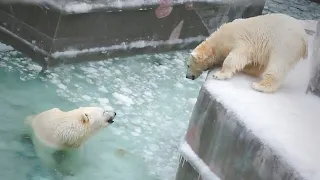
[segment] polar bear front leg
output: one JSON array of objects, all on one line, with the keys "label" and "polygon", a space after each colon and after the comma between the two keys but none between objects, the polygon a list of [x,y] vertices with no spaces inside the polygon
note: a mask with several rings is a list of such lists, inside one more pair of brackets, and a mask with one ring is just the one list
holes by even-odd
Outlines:
[{"label": "polar bear front leg", "polygon": [[64,175],[69,176],[74,176],[74,174],[71,169],[68,169],[71,167],[64,167],[64,163],[68,163],[66,161],[70,160],[68,158],[68,152],[67,152],[63,150],[59,150],[55,151],[52,155],[52,159],[53,158],[55,162],[55,166],[56,170],[57,170]]},{"label": "polar bear front leg", "polygon": [[216,72],[213,76],[216,79],[221,80],[230,79],[237,71],[241,71],[246,65],[250,63],[247,57],[242,49],[234,49],[236,50],[231,51],[224,61],[222,65],[222,66],[221,70]]}]

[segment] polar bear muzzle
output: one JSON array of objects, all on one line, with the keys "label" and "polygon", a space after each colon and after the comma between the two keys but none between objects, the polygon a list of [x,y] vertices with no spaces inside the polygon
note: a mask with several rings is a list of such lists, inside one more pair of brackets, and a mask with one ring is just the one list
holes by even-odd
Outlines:
[{"label": "polar bear muzzle", "polygon": [[186,77],[188,79],[194,80],[198,78],[202,73],[202,72],[201,68],[199,64],[194,61],[196,61],[195,57],[191,54],[189,57],[187,64],[187,68]]},{"label": "polar bear muzzle", "polygon": [[111,124],[114,123],[114,119],[116,116],[116,112],[112,112],[104,111],[104,114],[109,114],[110,113],[111,114],[109,120],[108,118],[107,123]]},{"label": "polar bear muzzle", "polygon": [[115,112],[103,111],[103,115],[107,116],[108,118],[107,119],[107,123],[111,124],[114,123],[114,118],[116,117],[117,113]]}]

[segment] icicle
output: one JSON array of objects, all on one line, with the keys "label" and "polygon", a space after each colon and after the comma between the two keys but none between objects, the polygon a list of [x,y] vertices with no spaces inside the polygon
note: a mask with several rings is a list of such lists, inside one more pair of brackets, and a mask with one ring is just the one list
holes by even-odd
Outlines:
[{"label": "icicle", "polygon": [[186,161],[187,160],[183,158],[182,167],[183,167]]}]

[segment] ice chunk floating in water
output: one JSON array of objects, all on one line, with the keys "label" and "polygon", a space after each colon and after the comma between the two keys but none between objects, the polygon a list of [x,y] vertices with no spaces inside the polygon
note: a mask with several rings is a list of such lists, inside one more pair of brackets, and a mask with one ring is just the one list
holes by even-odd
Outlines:
[{"label": "ice chunk floating in water", "polygon": [[8,46],[4,44],[0,43],[0,52],[13,50],[14,49],[10,46]]},{"label": "ice chunk floating in water", "polygon": [[164,54],[146,55],[100,62],[93,62],[64,66],[39,74],[41,68],[15,51],[9,52],[0,52],[0,100],[1,123],[0,130],[0,173],[4,179],[17,180],[28,179],[62,179],[61,175],[51,170],[46,169],[35,155],[32,145],[20,137],[23,129],[23,121],[25,116],[55,107],[68,110],[81,106],[103,106],[103,107],[117,110],[117,121],[108,128],[99,133],[87,142],[85,149],[86,167],[84,171],[73,177],[62,178],[84,180],[88,179],[101,180],[152,180],[156,179],[167,180],[174,179],[178,162],[178,149],[179,141],[185,132],[191,111],[201,85],[205,78],[205,74],[198,81],[188,81],[185,77],[185,60],[188,52],[179,52]]}]

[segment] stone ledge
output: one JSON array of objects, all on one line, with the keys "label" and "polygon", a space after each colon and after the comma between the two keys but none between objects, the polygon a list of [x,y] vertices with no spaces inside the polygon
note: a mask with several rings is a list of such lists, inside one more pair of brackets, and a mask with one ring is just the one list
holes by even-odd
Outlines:
[{"label": "stone ledge", "polygon": [[[201,89],[190,119],[189,126],[185,138],[195,154],[199,157],[212,172],[223,180],[243,179],[248,180],[320,180],[320,157],[318,153],[320,149],[320,134],[318,129],[320,125],[319,116],[320,101],[316,96],[306,93],[310,76],[310,64],[311,60],[310,55],[308,60],[301,61],[294,70],[290,73],[281,89],[276,94],[265,94],[254,91],[251,87],[251,83],[258,80],[242,74],[240,74],[227,81],[214,80],[212,76],[214,70],[209,73],[205,82]],[[192,168],[193,162],[180,162],[176,180],[192,180],[202,174]],[[312,51],[312,44],[313,40],[310,36],[310,51]]]},{"label": "stone ledge", "polygon": [[312,66],[311,77],[308,90],[312,92],[314,94],[320,97],[320,20],[319,20],[316,25],[316,31],[314,35],[314,40],[312,44],[313,48],[312,50],[312,54],[310,53],[309,55],[311,59]]}]

